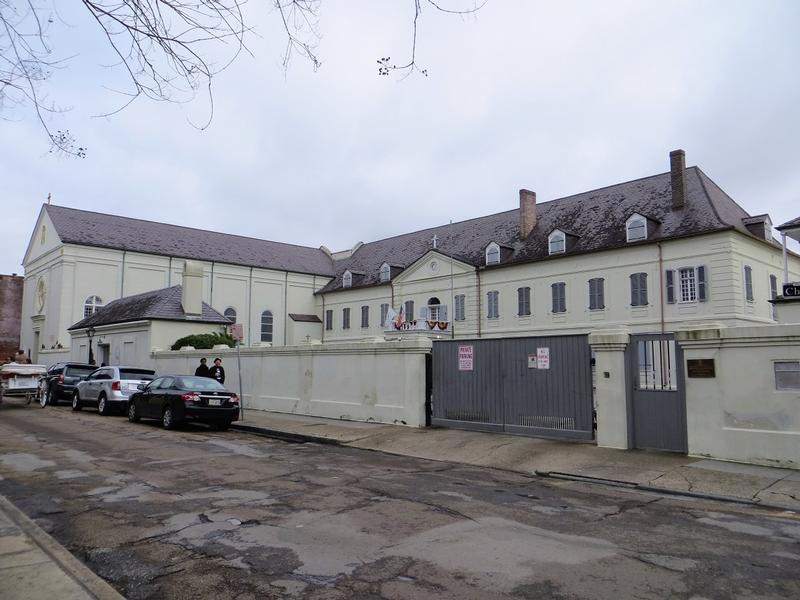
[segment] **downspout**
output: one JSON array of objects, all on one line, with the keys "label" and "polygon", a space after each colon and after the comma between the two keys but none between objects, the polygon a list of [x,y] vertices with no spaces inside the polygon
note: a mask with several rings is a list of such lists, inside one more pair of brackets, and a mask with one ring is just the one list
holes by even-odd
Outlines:
[{"label": "downspout", "polygon": [[213,260],[211,264],[210,287],[210,294],[209,305],[213,307],[213,301],[214,279],[214,268],[215,264]]},{"label": "downspout", "polygon": [[663,263],[662,248],[661,242],[657,242],[658,254],[659,283],[660,299],[660,316],[661,334],[665,333],[665,319],[664,312],[665,308],[664,301]]},{"label": "downspout", "polygon": [[121,281],[121,285],[120,298],[124,298],[124,282],[125,274],[126,254],[127,250],[123,250],[122,264]]},{"label": "downspout", "polygon": [[322,317],[323,323],[321,340],[323,344],[325,340],[325,333],[327,320],[325,306],[325,298],[324,294],[321,294],[322,298]]},{"label": "downspout", "polygon": [[248,346],[252,346],[251,332],[252,328],[252,293],[253,271],[253,266],[250,267],[249,282],[248,294],[247,315],[247,322],[248,328],[247,332]]},{"label": "downspout", "polygon": [[477,297],[477,337],[480,338],[481,336],[482,312],[481,303],[481,290],[480,273],[480,269],[476,267]]},{"label": "downspout", "polygon": [[172,256],[170,256],[169,259],[168,274],[168,278],[167,287],[171,287],[171,281],[172,261]]},{"label": "downspout", "polygon": [[288,308],[287,304],[288,298],[288,271],[285,271],[284,296],[284,300],[283,311],[284,315],[283,332],[283,346],[287,346],[287,336],[288,314]]},{"label": "downspout", "polygon": [[789,284],[788,260],[787,249],[786,233],[781,231],[782,241],[782,246],[783,268],[783,284]]}]

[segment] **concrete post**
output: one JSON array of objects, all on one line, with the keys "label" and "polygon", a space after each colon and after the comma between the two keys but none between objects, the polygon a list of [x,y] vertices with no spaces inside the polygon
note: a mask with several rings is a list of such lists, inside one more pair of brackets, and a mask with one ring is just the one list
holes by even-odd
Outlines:
[{"label": "concrete post", "polygon": [[589,334],[589,343],[594,353],[596,378],[595,393],[597,424],[597,445],[603,447],[630,449],[628,430],[628,408],[625,352],[630,340],[630,332],[624,328],[613,330],[599,330]]}]

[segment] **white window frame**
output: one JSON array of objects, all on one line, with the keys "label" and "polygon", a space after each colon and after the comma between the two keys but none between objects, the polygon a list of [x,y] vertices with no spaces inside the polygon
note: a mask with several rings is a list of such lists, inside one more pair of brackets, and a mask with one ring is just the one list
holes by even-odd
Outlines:
[{"label": "white window frame", "polygon": [[348,270],[346,270],[343,275],[342,278],[342,287],[344,288],[348,288],[352,287],[352,273]]},{"label": "white window frame", "polygon": [[[490,265],[499,264],[501,252],[500,251],[500,247],[496,242],[492,242],[486,247],[485,254],[485,263],[487,266]],[[496,258],[489,258],[494,257]]]},{"label": "white window frame", "polygon": [[391,277],[391,266],[387,263],[383,263],[380,268],[379,273],[379,278],[380,282],[386,282],[390,281]]},{"label": "white window frame", "polygon": [[[681,267],[677,269],[677,286],[676,303],[683,304],[690,303],[698,301],[698,280],[696,267]],[[684,294],[684,271],[692,277],[687,278],[687,295]]]},{"label": "white window frame", "polygon": [[274,314],[269,310],[265,310],[261,312],[260,331],[260,342],[267,342],[271,343],[273,341],[274,331]]},{"label": "white window frame", "polygon": [[[566,235],[563,231],[556,229],[548,235],[548,251],[549,255],[565,253],[566,249]],[[561,247],[554,249],[554,245],[560,244]]]},{"label": "white window frame", "polygon": [[[626,239],[628,243],[632,242],[646,240],[648,235],[647,226],[647,218],[635,212],[626,222]],[[643,230],[643,237],[634,237],[631,236],[631,230],[634,225],[640,223]]]},{"label": "white window frame", "polygon": [[104,306],[102,298],[96,295],[91,295],[85,300],[84,305],[84,318],[91,316]]},{"label": "white window frame", "polygon": [[[773,360],[773,372],[775,383],[775,391],[788,392],[796,394],[800,387],[780,387],[778,379],[778,373],[781,372],[790,372],[788,373],[800,372],[800,360],[785,359]],[[784,369],[778,369],[778,364],[796,366],[796,368]]]}]

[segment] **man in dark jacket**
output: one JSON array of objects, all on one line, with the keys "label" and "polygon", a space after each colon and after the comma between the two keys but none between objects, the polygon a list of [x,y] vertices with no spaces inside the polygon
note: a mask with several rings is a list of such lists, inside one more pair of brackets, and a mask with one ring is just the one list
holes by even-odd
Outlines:
[{"label": "man in dark jacket", "polygon": [[200,364],[197,368],[195,372],[195,376],[204,377],[210,377],[210,370],[205,362],[207,362],[206,358],[200,358]]},{"label": "man in dark jacket", "polygon": [[221,365],[222,361],[220,358],[214,358],[214,366],[209,369],[209,376],[214,379],[218,381],[220,384],[224,384],[225,378],[225,373],[224,369]]}]

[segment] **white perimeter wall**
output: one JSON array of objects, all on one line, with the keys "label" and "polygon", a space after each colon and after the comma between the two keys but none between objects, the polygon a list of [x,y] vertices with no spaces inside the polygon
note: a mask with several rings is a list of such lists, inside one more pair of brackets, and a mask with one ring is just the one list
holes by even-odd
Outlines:
[{"label": "white perimeter wall", "polygon": [[749,463],[796,468],[800,468],[800,390],[782,391],[776,389],[774,366],[776,360],[800,360],[800,325],[775,325],[735,328],[710,328],[677,332],[677,337],[684,350],[684,359],[714,359],[716,376],[712,378],[686,378],[686,391],[689,453]]},{"label": "white perimeter wall", "polygon": [[[432,348],[428,339],[410,339],[392,342],[381,341],[265,348],[241,348],[243,399],[245,408],[350,420],[399,424],[417,427],[425,426],[425,361]],[[239,392],[236,349],[198,351],[154,352],[152,356],[158,374],[193,374],[200,358],[222,357],[226,373],[226,388]]]}]

